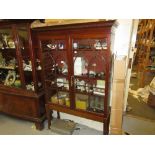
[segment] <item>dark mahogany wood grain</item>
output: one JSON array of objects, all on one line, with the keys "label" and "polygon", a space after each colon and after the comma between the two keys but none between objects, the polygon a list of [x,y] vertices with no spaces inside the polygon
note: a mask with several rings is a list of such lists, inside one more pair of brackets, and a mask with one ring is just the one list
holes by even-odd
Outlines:
[{"label": "dark mahogany wood grain", "polygon": [[[115,21],[109,21],[105,22],[96,22],[79,24],[75,24],[63,25],[46,27],[38,28],[33,28],[33,34],[38,42],[40,57],[43,69],[42,72],[42,79],[46,81],[46,73],[45,66],[47,66],[44,55],[42,50],[42,46],[41,41],[51,40],[52,38],[56,38],[60,39],[64,38],[67,44],[66,44],[68,68],[69,87],[70,89],[69,93],[71,104],[69,108],[64,106],[56,105],[58,104],[53,104],[49,102],[49,91],[44,81],[44,85],[46,92],[46,113],[48,120],[48,127],[50,128],[52,116],[52,111],[55,110],[57,111],[66,113],[77,116],[82,117],[96,121],[103,122],[104,134],[108,134],[109,130],[110,113],[109,102],[109,97],[110,89],[109,91],[110,79],[110,75],[112,59],[110,58],[112,57],[110,49],[111,43],[112,26],[116,25],[115,24]],[[74,38],[82,38],[80,39],[89,38],[103,38],[106,37],[108,45],[107,46],[107,50],[105,50],[103,56],[105,59],[105,66],[103,67],[105,72],[105,79],[106,83],[105,88],[104,109],[104,113],[97,113],[81,110],[76,109],[75,106],[75,97],[74,84],[74,82],[72,87],[71,85],[71,77],[74,76],[73,65],[74,65],[73,58],[72,46],[72,42]]]},{"label": "dark mahogany wood grain", "polygon": [[[43,89],[41,90],[43,91],[38,91],[38,84],[36,70],[36,60],[33,45],[33,41],[30,27],[30,23],[35,20],[9,20],[5,21],[5,20],[0,22],[0,28],[4,28],[8,27],[11,28],[16,48],[17,49],[13,49],[16,54],[17,62],[18,62],[18,66],[22,88],[18,88],[5,86],[2,84],[0,84],[0,113],[6,114],[12,116],[17,117],[21,119],[25,119],[34,122],[36,126],[36,128],[40,130],[43,129],[43,123],[46,117],[45,112],[45,93]],[[32,78],[34,83],[35,89],[35,91],[30,91],[26,90],[25,78],[24,75],[22,57],[22,52],[20,48],[20,39],[18,33],[18,27],[22,27],[24,26],[25,27],[28,35],[28,47],[24,47],[28,50],[28,54],[30,55],[30,59],[32,63]],[[8,53],[6,53],[6,57]]]}]

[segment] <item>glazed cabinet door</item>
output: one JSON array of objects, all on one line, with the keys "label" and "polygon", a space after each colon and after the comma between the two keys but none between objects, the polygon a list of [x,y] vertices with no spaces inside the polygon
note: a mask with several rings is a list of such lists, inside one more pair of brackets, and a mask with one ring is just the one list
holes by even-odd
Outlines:
[{"label": "glazed cabinet door", "polygon": [[54,104],[68,108],[71,107],[71,99],[70,101],[71,96],[71,92],[70,71],[69,50],[68,40],[68,36],[64,35],[51,35],[47,36],[43,37],[43,36],[39,39],[40,41],[41,59],[43,70],[43,78],[45,82],[46,100],[50,103]]},{"label": "glazed cabinet door", "polygon": [[71,38],[71,44],[72,48],[71,49],[73,71],[72,69],[73,74],[71,80],[72,78],[72,88],[74,93],[73,97],[74,97],[73,103],[76,110],[85,111],[94,113],[101,114],[106,111],[107,107],[107,91],[108,85],[107,80],[109,77],[108,73],[109,55],[109,49],[110,49],[109,45],[108,38],[106,35],[102,34],[90,35],[92,34],[84,34],[80,35],[72,35]]},{"label": "glazed cabinet door", "polygon": [[24,24],[20,25],[20,24],[16,26],[16,30],[18,43],[18,54],[20,66],[22,82],[24,86],[25,89],[31,91],[35,91],[36,87],[37,87],[36,84],[37,84],[35,78],[36,78],[35,73],[36,70],[35,69],[33,57],[32,42],[30,32],[30,25],[28,24]]},{"label": "glazed cabinet door", "polygon": [[0,84],[4,85],[9,87],[18,88],[24,87],[22,81],[21,83],[22,79],[20,68],[20,64],[18,56],[17,46],[17,42],[16,31],[15,26],[10,25],[10,26],[1,27],[0,30]]}]

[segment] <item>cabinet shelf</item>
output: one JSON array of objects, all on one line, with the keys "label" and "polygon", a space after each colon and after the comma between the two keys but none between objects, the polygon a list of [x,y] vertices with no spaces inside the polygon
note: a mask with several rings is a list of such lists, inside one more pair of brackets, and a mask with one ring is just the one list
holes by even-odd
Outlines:
[{"label": "cabinet shelf", "polygon": [[19,67],[12,67],[6,66],[4,67],[0,66],[0,69],[11,70],[15,70],[17,68]]},{"label": "cabinet shelf", "polygon": [[104,97],[105,96],[104,92],[103,95],[99,94],[95,94],[92,92],[93,93],[87,92],[83,91],[85,92],[81,91],[76,91],[78,90],[74,91],[74,93],[79,94],[91,96]]},{"label": "cabinet shelf", "polygon": [[8,52],[9,50],[11,52],[15,52],[16,50],[16,48],[3,48],[5,49],[0,48],[0,51],[6,52],[4,51]]},{"label": "cabinet shelf", "polygon": [[86,76],[79,76],[75,75],[74,77],[77,79],[81,79],[92,80],[105,80],[105,78],[94,77]]},{"label": "cabinet shelf", "polygon": [[57,74],[53,73],[52,72],[51,77],[60,78],[68,78],[68,75],[64,74]]},{"label": "cabinet shelf", "polygon": [[68,92],[69,94],[70,90],[68,90],[63,87],[58,87],[55,85],[54,85],[50,87],[47,87],[48,90],[55,90],[57,91]]},{"label": "cabinet shelf", "polygon": [[47,48],[43,48],[43,51],[46,52],[50,51],[53,52],[64,52],[68,50],[66,49],[53,49]]},{"label": "cabinet shelf", "polygon": [[100,52],[98,51],[103,52],[104,52],[108,50],[109,49],[72,49],[73,52]]}]

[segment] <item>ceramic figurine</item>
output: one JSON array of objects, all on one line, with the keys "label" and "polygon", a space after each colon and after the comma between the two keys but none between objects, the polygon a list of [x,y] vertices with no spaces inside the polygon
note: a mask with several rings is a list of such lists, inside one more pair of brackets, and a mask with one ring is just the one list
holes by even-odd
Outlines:
[{"label": "ceramic figurine", "polygon": [[9,48],[8,43],[8,35],[6,34],[2,34],[3,44],[5,48]]},{"label": "ceramic figurine", "polygon": [[57,47],[57,45],[56,44],[52,44],[51,47],[51,49],[56,49]]},{"label": "ceramic figurine", "polygon": [[27,62],[23,60],[23,67],[24,71],[32,71],[32,66],[31,61],[27,61]]},{"label": "ceramic figurine", "polygon": [[96,73],[93,71],[89,71],[89,77],[95,77]]},{"label": "ceramic figurine", "polygon": [[5,57],[4,59],[1,52],[0,55],[0,65],[1,67],[5,67],[6,66],[6,62]]},{"label": "ceramic figurine", "polygon": [[37,70],[41,70],[42,68],[40,64],[40,60],[38,59],[36,60],[37,66]]},{"label": "ceramic figurine", "polygon": [[103,48],[102,47],[102,46],[100,41],[98,40],[97,39],[95,45],[94,43],[94,48],[98,50]]},{"label": "ceramic figurine", "polygon": [[4,85],[10,86],[13,85],[16,79],[16,72],[14,71],[9,70],[8,73],[8,74],[5,80]]},{"label": "ceramic figurine", "polygon": [[107,42],[105,40],[102,44],[102,49],[107,49]]},{"label": "ceramic figurine", "polygon": [[0,49],[4,49],[2,41],[0,41]]},{"label": "ceramic figurine", "polygon": [[47,44],[47,47],[51,49],[56,49],[57,47],[57,45],[55,44]]},{"label": "ceramic figurine", "polygon": [[59,49],[64,49],[64,44],[63,43],[59,43],[58,46]]},{"label": "ceramic figurine", "polygon": [[26,87],[27,90],[31,90],[34,91],[34,83],[32,81],[31,84],[27,84]]},{"label": "ceramic figurine", "polygon": [[74,42],[76,43],[73,43],[73,48],[76,49],[78,48],[78,43]]},{"label": "ceramic figurine", "polygon": [[16,63],[16,59],[14,58],[10,60],[8,64],[9,67],[14,67],[15,69]]},{"label": "ceramic figurine", "polygon": [[13,40],[11,39],[12,38],[8,39],[8,43],[7,41],[9,48],[15,48],[15,44]]}]

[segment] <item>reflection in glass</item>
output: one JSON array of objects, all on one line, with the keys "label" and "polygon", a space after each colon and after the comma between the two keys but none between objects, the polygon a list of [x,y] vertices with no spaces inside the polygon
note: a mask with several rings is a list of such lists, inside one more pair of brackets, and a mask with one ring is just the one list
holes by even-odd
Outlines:
[{"label": "reflection in glass", "polygon": [[18,26],[17,29],[19,37],[20,49],[20,53],[21,51],[23,65],[24,75],[25,82],[26,88],[27,90],[34,91],[34,85],[32,71],[32,63],[30,53],[29,45],[29,41],[28,38],[29,40],[28,34],[27,27],[23,26]]},{"label": "reflection in glass", "polygon": [[77,94],[76,95],[75,99],[76,109],[87,110],[88,104],[88,96],[87,95]]},{"label": "reflection in glass", "polygon": [[89,102],[89,106],[90,106],[88,110],[96,112],[103,112],[104,108],[104,98],[103,97],[95,96],[90,96]]},{"label": "reflection in glass", "polygon": [[60,91],[57,91],[59,92],[51,96],[50,101],[51,103],[56,104],[62,105],[65,106],[70,107],[70,104],[69,93],[64,92]]},{"label": "reflection in glass", "polygon": [[21,82],[19,73],[18,68],[18,64],[16,56],[16,52],[15,43],[13,39],[11,26],[10,28],[6,28],[0,29],[0,83],[6,85],[6,86],[17,87],[21,87]]},{"label": "reflection in glass", "polygon": [[88,71],[87,71],[86,67],[88,64],[84,58],[82,57],[74,57],[74,75],[81,76],[82,75],[86,75]]}]

